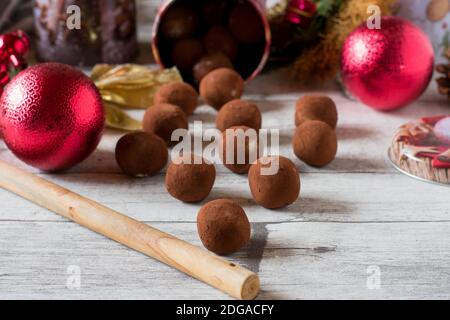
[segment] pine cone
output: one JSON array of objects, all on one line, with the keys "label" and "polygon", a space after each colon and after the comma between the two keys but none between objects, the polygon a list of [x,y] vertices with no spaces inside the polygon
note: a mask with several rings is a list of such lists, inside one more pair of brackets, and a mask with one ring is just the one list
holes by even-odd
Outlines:
[{"label": "pine cone", "polygon": [[450,52],[450,48],[448,48],[445,54],[445,55],[449,61],[449,63],[447,64],[442,64],[437,66],[436,68],[437,72],[443,74],[443,77],[438,78],[437,81],[439,89],[440,94],[445,95],[450,99]]}]

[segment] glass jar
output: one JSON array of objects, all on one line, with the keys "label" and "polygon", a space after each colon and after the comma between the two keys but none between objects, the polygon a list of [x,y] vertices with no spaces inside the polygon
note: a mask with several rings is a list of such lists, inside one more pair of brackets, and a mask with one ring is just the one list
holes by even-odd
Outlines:
[{"label": "glass jar", "polygon": [[42,61],[51,61],[83,66],[89,66],[99,63],[119,64],[129,62],[135,58],[137,53],[136,18],[136,7],[135,0],[34,0],[34,6],[35,28],[37,37],[36,48],[38,59]]}]

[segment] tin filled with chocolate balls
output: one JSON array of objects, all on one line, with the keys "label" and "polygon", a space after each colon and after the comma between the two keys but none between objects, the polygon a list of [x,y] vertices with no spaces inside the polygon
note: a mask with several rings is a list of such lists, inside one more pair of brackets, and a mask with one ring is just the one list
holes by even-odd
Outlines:
[{"label": "tin filled with chocolate balls", "polygon": [[153,38],[152,47],[154,56],[158,64],[165,68],[176,66],[180,70],[185,81],[198,85],[206,74],[216,68],[221,68],[225,67],[233,69],[245,80],[250,80],[261,72],[269,56],[271,37],[270,28],[265,13],[265,0],[165,0],[160,7],[153,26]]}]

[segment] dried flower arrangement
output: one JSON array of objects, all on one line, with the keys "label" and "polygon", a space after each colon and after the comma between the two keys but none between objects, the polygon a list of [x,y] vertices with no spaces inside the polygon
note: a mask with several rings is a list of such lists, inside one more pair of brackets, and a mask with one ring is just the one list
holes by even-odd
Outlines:
[{"label": "dried flower arrangement", "polygon": [[[343,43],[351,31],[369,18],[371,14],[368,10],[369,5],[379,6],[381,15],[391,15],[395,9],[395,0],[318,0],[314,1],[306,0],[283,0],[268,11],[268,15],[272,30],[274,39],[272,54],[276,61],[293,62],[293,77],[303,84],[309,84],[326,81],[334,78],[339,70],[340,60],[340,51]],[[286,21],[289,17],[290,10],[294,10],[303,19]]]}]

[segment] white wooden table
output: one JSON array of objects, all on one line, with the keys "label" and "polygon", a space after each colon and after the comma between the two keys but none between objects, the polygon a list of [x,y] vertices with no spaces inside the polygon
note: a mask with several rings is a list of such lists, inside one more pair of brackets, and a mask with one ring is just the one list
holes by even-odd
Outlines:
[{"label": "white wooden table", "polygon": [[[260,76],[247,87],[245,98],[256,102],[263,112],[264,128],[281,128],[281,153],[293,159],[301,172],[302,186],[301,199],[288,208],[272,211],[261,208],[251,199],[246,177],[233,174],[219,166],[216,184],[208,200],[227,197],[236,199],[248,213],[253,229],[251,245],[230,258],[259,273],[262,283],[262,299],[423,298],[450,299],[450,188],[420,182],[400,174],[389,164],[386,155],[391,136],[397,127],[408,120],[423,116],[449,113],[448,102],[436,94],[434,84],[420,100],[395,113],[378,113],[345,97],[333,83],[322,90],[334,98],[339,108],[340,119],[338,131],[340,145],[337,159],[325,169],[310,168],[294,157],[290,144],[293,131],[294,102],[303,93],[286,75],[286,70],[279,70]],[[5,191],[0,190],[0,299],[92,299],[228,299],[226,295],[140,254],[98,235]],[[201,245],[196,230],[196,216],[201,205],[187,205],[174,200],[166,193],[163,181],[164,172],[153,178],[134,180],[121,175],[115,163],[113,150],[120,133],[108,130],[96,152],[85,162],[66,173],[57,175],[39,174],[114,209],[155,226],[197,245]],[[190,120],[204,120],[206,127],[213,127],[215,111],[203,105]],[[1,143],[0,158],[31,171],[37,172],[16,159]],[[80,287],[67,286],[68,278],[80,270]]]}]

